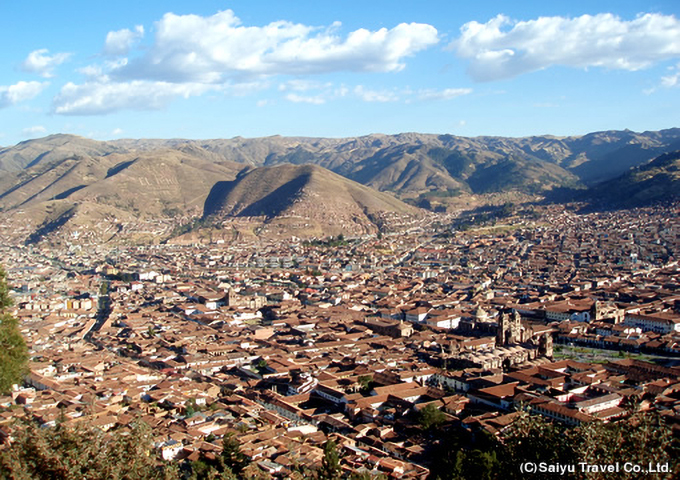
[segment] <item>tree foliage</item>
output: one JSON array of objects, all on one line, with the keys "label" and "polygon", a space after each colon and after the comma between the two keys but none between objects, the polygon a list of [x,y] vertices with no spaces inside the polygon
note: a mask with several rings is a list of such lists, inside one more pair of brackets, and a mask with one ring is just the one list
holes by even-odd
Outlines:
[{"label": "tree foliage", "polygon": [[387,480],[387,475],[380,473],[374,473],[367,471],[355,471],[348,476],[349,480]]},{"label": "tree foliage", "polygon": [[445,414],[440,410],[434,404],[430,403],[423,408],[418,412],[418,420],[420,424],[424,429],[428,430],[432,428],[436,428],[440,426],[445,422],[446,418]]},{"label": "tree foliage", "polygon": [[221,456],[217,456],[209,460],[204,458],[199,459],[190,463],[191,471],[189,477],[188,475],[189,480],[238,480],[238,477],[232,472],[230,468],[226,466]]},{"label": "tree foliage", "polygon": [[20,331],[18,322],[16,318],[9,314],[8,310],[12,303],[9,293],[9,288],[6,281],[6,272],[0,267],[0,394],[8,392],[14,384],[19,383],[27,372],[28,353],[26,345]]},{"label": "tree foliage", "polygon": [[339,455],[336,442],[332,439],[328,439],[323,445],[324,454],[321,466],[317,472],[317,478],[320,480],[339,480],[342,476],[342,471],[341,469]]},{"label": "tree foliage", "polygon": [[[510,428],[503,436],[505,455],[505,470],[509,478],[524,478],[518,467],[525,462],[546,462],[551,464],[574,465],[581,463],[589,465],[614,465],[618,462],[629,462],[633,464],[647,466],[650,461],[671,464],[677,473],[679,453],[677,442],[671,429],[657,412],[648,412],[634,414],[629,418],[614,422],[589,422],[570,429],[549,422],[540,417],[532,416],[525,413]],[[611,473],[590,472],[585,477],[591,480],[610,478]],[[619,478],[637,478],[640,473],[630,472],[620,472]],[[564,478],[584,478],[583,472],[578,470]]]},{"label": "tree foliage", "polygon": [[[631,417],[630,421],[624,421],[605,424],[597,423],[586,424],[578,429],[578,442],[574,445],[577,457],[582,462],[589,464],[614,464],[622,461],[646,467],[650,462],[669,463],[674,466],[675,474],[673,478],[677,478],[680,473],[680,446],[677,439],[662,417],[657,412],[652,413],[639,413]],[[608,478],[606,474],[590,475],[592,480]],[[631,474],[621,478],[637,478],[638,474]]]},{"label": "tree foliage", "polygon": [[504,462],[512,473],[521,476],[520,465],[526,462],[558,464],[566,465],[572,463],[575,455],[573,443],[578,435],[576,430],[570,430],[561,425],[548,422],[542,417],[523,412],[520,416],[504,434],[502,438],[505,449],[503,457]]},{"label": "tree foliage", "polygon": [[61,425],[46,429],[29,424],[18,430],[10,447],[0,453],[0,478],[18,480],[69,480],[73,479],[104,480],[124,480],[128,479],[151,480],[173,480],[179,478],[178,471],[170,465],[160,469],[152,452],[152,439],[149,427],[141,423],[135,423],[128,434],[107,434],[97,429],[80,426],[71,428]]},{"label": "tree foliage", "polygon": [[249,464],[250,462],[246,455],[241,452],[240,447],[240,443],[234,433],[228,433],[223,438],[223,445],[222,458],[226,466],[237,475],[241,473]]},{"label": "tree foliage", "polygon": [[9,287],[6,281],[6,273],[2,267],[0,267],[0,311],[4,311],[12,305],[12,300],[9,294]]},{"label": "tree foliage", "polygon": [[360,385],[360,390],[363,392],[368,392],[372,389],[374,384],[372,375],[360,375],[357,380],[359,385]]},{"label": "tree foliage", "polygon": [[[571,479],[604,480],[613,477],[610,472],[582,472],[578,464],[597,465],[622,465],[627,462],[647,468],[650,462],[670,465],[670,473],[647,474],[644,478],[680,478],[680,452],[677,439],[671,429],[657,412],[637,413],[631,417],[619,421],[607,423],[596,421],[569,428],[548,421],[541,417],[522,412],[518,419],[497,438],[482,432],[477,433],[474,440],[448,434],[435,453],[435,461],[431,468],[430,480],[486,479],[526,479],[528,474],[522,472],[521,465],[528,463],[550,465],[575,466],[574,472],[567,471],[562,475],[548,472],[531,474],[531,478],[539,480],[556,478]],[[615,479],[632,479],[640,477],[640,473],[619,471]]]}]

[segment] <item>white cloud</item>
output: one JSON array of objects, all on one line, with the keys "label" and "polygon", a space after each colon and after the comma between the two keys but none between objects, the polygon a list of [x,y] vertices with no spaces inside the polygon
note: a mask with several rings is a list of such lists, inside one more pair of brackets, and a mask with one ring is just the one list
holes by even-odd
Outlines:
[{"label": "white cloud", "polygon": [[24,71],[38,74],[46,78],[49,78],[53,76],[53,69],[67,60],[72,55],[69,53],[58,53],[52,56],[48,55],[49,51],[46,49],[40,49],[31,52],[21,65],[21,69]]},{"label": "white cloud", "polygon": [[[260,91],[268,89],[270,87],[270,83],[266,81],[253,81],[249,82],[243,82],[223,85],[220,89],[234,96],[240,97],[250,95]],[[209,89],[216,89],[216,86],[208,86]]]},{"label": "white cloud", "polygon": [[175,84],[164,82],[138,81],[114,83],[93,81],[78,85],[69,82],[63,87],[58,95],[53,100],[53,113],[68,115],[90,115],[105,114],[124,109],[141,110],[149,110],[160,109],[176,97],[189,97],[203,94],[207,91],[219,89],[219,87],[193,83]]},{"label": "white cloud", "polygon": [[410,103],[415,99],[420,100],[448,100],[471,93],[473,89],[463,88],[452,88],[441,90],[435,90],[431,89],[414,91],[409,88],[398,89],[370,88],[360,85],[350,88],[345,85],[335,86],[331,83],[297,82],[289,82],[279,85],[279,91],[286,92],[285,98],[291,102],[321,104],[350,95],[366,102],[377,102],[381,103],[403,101]]},{"label": "white cloud", "polygon": [[0,108],[4,108],[33,98],[40,94],[49,84],[48,82],[39,82],[35,81],[27,82],[22,81],[10,86],[0,86]]},{"label": "white cloud", "polygon": [[586,15],[575,18],[553,17],[543,17],[533,20],[516,22],[501,14],[483,24],[474,21],[466,23],[461,29],[461,36],[450,45],[460,57],[470,59],[469,74],[478,81],[488,81],[508,78],[556,65],[560,65],[578,68],[599,67],[633,71],[648,67],[659,61],[680,56],[680,21],[673,16],[654,14],[641,15],[633,20],[626,21],[613,14],[605,13],[592,16]]},{"label": "white cloud", "polygon": [[327,99],[322,95],[311,96],[305,95],[301,95],[294,93],[289,93],[284,97],[288,100],[295,103],[306,103],[318,105],[325,103]]},{"label": "white cloud", "polygon": [[173,82],[191,81],[205,83],[222,83],[227,78],[243,75],[314,74],[341,71],[368,72],[384,72],[397,71],[404,68],[403,59],[439,42],[437,30],[429,24],[403,23],[389,30],[385,28],[375,31],[359,29],[342,38],[336,34],[339,27],[337,22],[325,29],[282,21],[274,22],[264,26],[244,26],[230,9],[211,16],[165,14],[156,24],[154,43],[147,53],[130,61],[127,65],[112,72],[120,79],[149,79]]},{"label": "white cloud", "polygon": [[472,89],[468,88],[448,88],[443,90],[432,90],[428,89],[419,91],[418,96],[419,100],[450,100],[454,98],[472,93]]},{"label": "white cloud", "polygon": [[[83,115],[103,114],[124,109],[155,109],[163,107],[174,97],[199,95],[211,90],[219,90],[230,95],[245,95],[270,87],[268,77],[279,75],[321,74],[331,72],[389,72],[403,70],[405,58],[439,42],[437,30],[428,24],[402,23],[390,29],[383,28],[376,31],[358,29],[344,36],[339,35],[340,23],[336,22],[323,28],[278,21],[262,26],[244,26],[230,9],[211,16],[165,14],[154,26],[154,40],[148,48],[132,49],[145,32],[143,26],[108,33],[103,51],[107,54],[117,56],[116,60],[82,68],[78,71],[89,78],[80,85],[68,82],[53,100],[53,112],[58,114]],[[289,101],[317,104],[348,94],[347,87],[334,88],[332,84],[296,79],[281,84],[280,89]],[[372,101],[393,100],[378,92],[366,91],[364,95]]]},{"label": "white cloud", "polygon": [[109,77],[108,72],[115,69],[120,68],[126,65],[129,59],[125,58],[119,58],[111,61],[105,61],[103,65],[90,65],[77,69],[78,72],[93,79],[97,79],[100,81],[109,81]]},{"label": "white cloud", "polygon": [[328,88],[332,87],[332,83],[328,82],[324,83],[312,80],[304,79],[293,79],[279,85],[279,91],[297,91],[302,92],[312,90],[318,90],[324,88]]},{"label": "white cloud", "polygon": [[384,90],[377,90],[367,89],[361,85],[357,85],[354,89],[353,93],[357,96],[362,100],[368,102],[389,102],[398,101],[399,97],[398,93],[392,91]]},{"label": "white cloud", "polygon": [[119,136],[123,134],[124,133],[123,129],[119,128],[115,128],[111,133],[112,136]]},{"label": "white cloud", "polygon": [[674,87],[678,85],[680,80],[680,73],[676,72],[675,74],[667,76],[662,77],[661,82],[662,86],[667,88]]},{"label": "white cloud", "polygon": [[671,74],[668,75],[661,78],[661,86],[666,88],[670,88],[680,86],[680,63],[673,68],[671,68]]},{"label": "white cloud", "polygon": [[134,31],[128,29],[124,29],[116,31],[112,31],[107,34],[104,49],[105,54],[114,56],[123,55],[127,55],[134,43],[143,37],[144,33],[144,27],[141,25],[137,25]]},{"label": "white cloud", "polygon": [[75,70],[82,74],[89,77],[98,77],[104,74],[101,66],[97,65],[89,65]]},{"label": "white cloud", "polygon": [[43,134],[47,131],[45,127],[40,125],[36,126],[34,126],[22,129],[22,135],[25,136],[31,136]]},{"label": "white cloud", "polygon": [[672,88],[680,86],[680,62],[676,66],[670,67],[668,69],[670,73],[660,78],[660,82],[656,85],[650,88],[643,90],[643,94],[644,93],[648,95],[652,94],[661,89],[665,89]]}]

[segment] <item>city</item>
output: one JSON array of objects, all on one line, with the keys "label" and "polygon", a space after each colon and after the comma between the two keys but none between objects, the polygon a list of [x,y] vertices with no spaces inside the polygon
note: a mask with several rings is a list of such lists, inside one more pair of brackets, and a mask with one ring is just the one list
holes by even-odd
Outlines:
[{"label": "city", "polygon": [[209,0],[36,2],[3,2],[0,59],[0,480],[669,480],[680,478],[680,13],[678,0],[607,2],[410,2],[346,0],[342,2]]},{"label": "city", "polygon": [[419,413],[435,407],[447,428],[499,435],[519,413],[520,407],[569,427],[589,422],[625,421],[632,411],[658,411],[675,429],[680,428],[680,295],[679,288],[680,208],[675,205],[577,215],[570,206],[546,206],[535,218],[511,217],[504,224],[461,231],[428,220],[409,228],[409,233],[288,243],[120,246],[86,250],[75,245],[53,250],[25,246],[1,248],[31,362],[27,384],[1,399],[2,439],[10,438],[17,409],[43,426],[86,424],[106,431],[124,429],[137,418],[150,426],[157,454],[167,461],[207,459],[221,450],[221,439],[231,432],[238,435],[243,454],[271,478],[289,478],[300,461],[310,467],[322,461],[324,443],[332,437],[342,453],[340,464],[345,472],[364,471],[405,478],[427,478],[435,446]]}]

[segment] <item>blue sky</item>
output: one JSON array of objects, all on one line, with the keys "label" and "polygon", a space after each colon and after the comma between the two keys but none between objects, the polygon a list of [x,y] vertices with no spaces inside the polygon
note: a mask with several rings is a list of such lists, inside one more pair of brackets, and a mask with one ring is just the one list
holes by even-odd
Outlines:
[{"label": "blue sky", "polygon": [[6,146],[28,139],[56,133],[71,133],[102,140],[120,138],[220,138],[286,135],[338,137],[382,133],[416,132],[477,136],[575,135],[607,129],[655,130],[680,126],[680,2],[670,1],[470,2],[436,1],[227,1],[99,2],[72,0],[67,2],[40,1],[2,2],[3,28],[0,32],[0,144]]}]

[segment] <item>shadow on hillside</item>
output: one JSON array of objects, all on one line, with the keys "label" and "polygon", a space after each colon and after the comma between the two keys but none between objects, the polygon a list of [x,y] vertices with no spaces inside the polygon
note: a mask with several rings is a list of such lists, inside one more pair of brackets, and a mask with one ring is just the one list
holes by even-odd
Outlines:
[{"label": "shadow on hillside", "polygon": [[221,213],[227,213],[231,215],[243,217],[254,216],[264,216],[270,218],[275,217],[284,211],[293,204],[297,195],[309,181],[309,174],[305,174],[297,177],[277,188],[256,201],[248,205],[244,205],[241,211],[223,212],[227,198],[235,189],[241,180],[237,178],[235,181],[222,181],[215,184],[208,195],[204,204],[204,217]]}]

